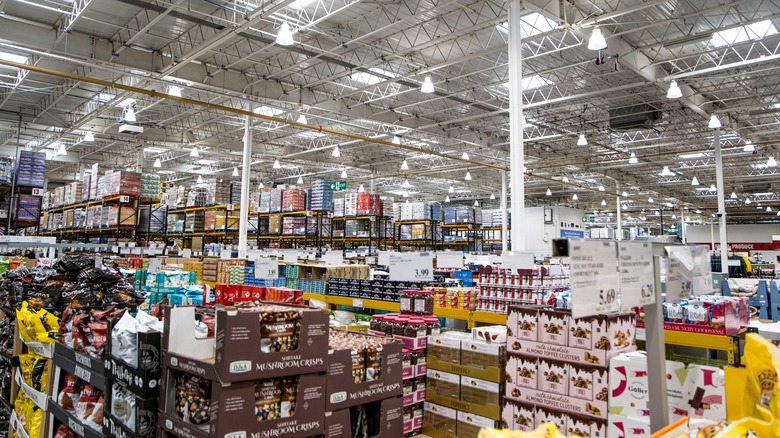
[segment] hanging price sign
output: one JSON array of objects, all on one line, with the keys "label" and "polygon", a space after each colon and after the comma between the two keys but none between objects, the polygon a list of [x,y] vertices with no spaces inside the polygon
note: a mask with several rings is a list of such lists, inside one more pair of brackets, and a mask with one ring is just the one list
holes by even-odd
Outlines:
[{"label": "hanging price sign", "polygon": [[619,307],[617,296],[618,283],[616,242],[592,240],[569,240],[569,250],[571,273],[572,305],[572,317],[577,318],[618,311]]},{"label": "hanging price sign", "polygon": [[708,294],[713,291],[713,287],[709,247],[702,245],[694,246],[666,246],[668,257],[666,288],[666,301],[670,303],[676,303],[690,298],[697,295]]},{"label": "hanging price sign", "polygon": [[276,259],[262,257],[254,260],[254,273],[255,279],[277,278],[279,270],[278,260]]},{"label": "hanging price sign", "polygon": [[120,195],[119,200],[120,203],[129,203],[129,196],[127,195]]},{"label": "hanging price sign", "polygon": [[390,280],[399,281],[433,281],[433,257],[432,253],[426,252],[417,253],[413,252],[407,252],[403,253],[389,253],[389,274]]},{"label": "hanging price sign", "polygon": [[226,210],[229,211],[234,211],[235,207],[234,204],[227,204],[226,206]]},{"label": "hanging price sign", "polygon": [[32,188],[32,196],[43,196],[44,192],[42,188]]},{"label": "hanging price sign", "polygon": [[644,306],[656,302],[655,283],[652,246],[646,242],[619,241],[618,245],[619,251],[619,259],[621,307],[626,310],[635,307]]}]

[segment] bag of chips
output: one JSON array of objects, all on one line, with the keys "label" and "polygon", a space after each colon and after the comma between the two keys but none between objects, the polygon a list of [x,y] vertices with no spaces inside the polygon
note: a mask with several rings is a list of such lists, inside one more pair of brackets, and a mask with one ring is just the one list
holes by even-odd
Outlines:
[{"label": "bag of chips", "polygon": [[76,416],[83,422],[92,416],[94,411],[99,406],[102,410],[102,402],[98,403],[102,396],[102,392],[89,383],[85,383],[78,400],[75,411]]},{"label": "bag of chips", "polygon": [[71,412],[75,412],[76,406],[80,397],[79,381],[77,377],[69,373],[66,373],[63,382],[63,387],[57,397],[57,403],[65,410]]},{"label": "bag of chips", "polygon": [[102,431],[103,416],[104,402],[104,398],[102,393],[94,405],[92,412],[87,417],[84,421],[84,424],[98,431]]},{"label": "bag of chips", "polygon": [[76,437],[75,433],[68,428],[68,427],[63,424],[60,424],[53,438],[76,438]]},{"label": "bag of chips", "polygon": [[34,353],[29,353],[27,354],[20,354],[19,359],[20,369],[25,382],[31,387],[37,391],[45,393],[47,389],[50,361],[46,358],[40,356]]},{"label": "bag of chips", "polygon": [[121,385],[113,384],[110,410],[111,414],[124,424],[128,428],[133,431],[135,431],[135,415],[136,399],[134,395]]}]

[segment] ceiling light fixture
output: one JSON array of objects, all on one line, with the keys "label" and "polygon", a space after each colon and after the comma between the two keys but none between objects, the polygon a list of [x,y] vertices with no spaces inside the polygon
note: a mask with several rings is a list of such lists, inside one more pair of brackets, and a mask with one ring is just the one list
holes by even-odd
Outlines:
[{"label": "ceiling light fixture", "polygon": [[425,76],[425,77],[420,90],[421,92],[426,94],[433,93],[435,90],[430,76]]},{"label": "ceiling light fixture", "polygon": [[302,124],[308,124],[308,122],[307,118],[305,114],[300,114],[297,120],[297,123]]},{"label": "ceiling light fixture", "polygon": [[155,168],[161,168],[161,160],[158,158],[154,161],[153,166]]},{"label": "ceiling light fixture", "polygon": [[461,156],[462,159],[466,160],[470,160],[469,154],[467,152],[463,152]]},{"label": "ceiling light fixture", "polygon": [[289,25],[286,19],[281,25],[276,39],[276,43],[283,46],[288,46],[294,44],[293,34]]},{"label": "ceiling light fixture", "polygon": [[55,153],[55,156],[60,156],[67,155],[67,151],[65,146],[64,144],[60,144]]},{"label": "ceiling light fixture", "polygon": [[264,183],[262,182],[260,182],[258,186],[258,187],[262,189],[263,187],[264,189]]},{"label": "ceiling light fixture", "polygon": [[602,50],[607,48],[607,43],[599,27],[595,25],[590,36],[587,46],[589,50]]},{"label": "ceiling light fixture", "polygon": [[472,175],[471,177],[470,171],[467,170],[467,172],[464,179],[467,181],[468,181],[472,180]]},{"label": "ceiling light fixture", "polygon": [[694,186],[698,186],[700,185],[699,181],[696,176],[694,176],[691,181],[691,185]]},{"label": "ceiling light fixture", "polygon": [[649,197],[648,200],[649,203],[654,203],[654,201],[652,197]]},{"label": "ceiling light fixture", "polygon": [[766,163],[766,166],[769,167],[777,167],[777,162],[773,156],[770,156]]},{"label": "ceiling light fixture", "polygon": [[747,140],[743,148],[743,152],[755,152],[755,147],[750,140]]},{"label": "ceiling light fixture", "polygon": [[360,193],[364,193],[365,191],[364,185],[362,184],[361,183],[358,189],[359,194]]},{"label": "ceiling light fixture", "polygon": [[135,122],[137,121],[135,113],[135,110],[133,106],[128,106],[124,108],[123,113],[120,119],[121,121],[128,122]]},{"label": "ceiling light fixture", "polygon": [[694,212],[697,214],[701,214],[701,210],[699,209],[698,209]]},{"label": "ceiling light fixture", "polygon": [[181,94],[182,88],[180,87],[172,85],[168,87],[168,93],[169,95],[181,98],[182,96],[182,92]]},{"label": "ceiling light fixture", "polygon": [[569,183],[569,180],[567,176],[564,176],[561,181],[564,183]]},{"label": "ceiling light fixture", "polygon": [[551,189],[548,188],[546,192],[546,196],[552,196],[552,192]]},{"label": "ceiling light fixture", "polygon": [[276,159],[273,164],[273,169],[280,169],[281,167],[281,165],[278,159]]},{"label": "ceiling light fixture", "polygon": [[601,206],[606,206],[607,204],[606,200],[602,200],[601,202]]},{"label": "ceiling light fixture", "polygon": [[297,179],[296,183],[299,184],[303,184],[303,181],[302,176],[299,176]]},{"label": "ceiling light fixture", "polygon": [[577,141],[577,145],[580,146],[584,146],[588,145],[588,142],[584,134],[579,134],[578,140]]},{"label": "ceiling light fixture", "polygon": [[712,183],[709,187],[709,191],[711,192],[715,192],[717,190],[715,185],[713,184]]},{"label": "ceiling light fixture", "polygon": [[767,206],[766,208],[766,212],[772,212],[772,210],[771,206]]},{"label": "ceiling light fixture", "polygon": [[733,191],[730,196],[730,199],[738,199],[738,197],[736,193],[736,192]]},{"label": "ceiling light fixture", "polygon": [[490,200],[495,200],[496,198],[494,193],[491,193],[490,198]]},{"label": "ceiling light fixture", "polygon": [[454,193],[455,191],[454,187],[452,186],[450,186],[448,190],[448,193]]},{"label": "ceiling light fixture", "polygon": [[331,156],[335,158],[337,158],[341,157],[340,150],[338,145],[337,145],[333,148]]},{"label": "ceiling light fixture", "polygon": [[202,184],[204,181],[202,177],[202,175],[198,175],[197,182],[198,184]]},{"label": "ceiling light fixture", "polygon": [[639,161],[635,154],[635,153],[632,152],[628,161],[629,164],[637,164]]},{"label": "ceiling light fixture", "polygon": [[479,201],[477,200],[475,200],[474,205],[475,207],[479,207]]},{"label": "ceiling light fixture", "polygon": [[341,172],[340,176],[342,179],[346,179],[348,177],[347,174],[346,169],[345,169]]},{"label": "ceiling light fixture", "polygon": [[445,203],[449,203],[450,201],[450,197],[447,195],[445,198]]},{"label": "ceiling light fixture", "polygon": [[576,193],[572,196],[572,200],[576,200],[574,201],[578,200],[578,196]]},{"label": "ceiling light fixture", "polygon": [[674,174],[675,173],[671,171],[668,166],[664,166],[661,172],[660,173],[661,176],[673,176]]},{"label": "ceiling light fixture", "polygon": [[745,204],[748,205],[750,205],[752,201],[750,200],[752,199],[748,198],[745,200]]},{"label": "ceiling light fixture", "polygon": [[401,144],[401,141],[400,136],[396,135],[394,135],[392,139],[392,144],[399,145]]},{"label": "ceiling light fixture", "polygon": [[712,114],[709,121],[708,126],[709,129],[714,129],[721,128],[722,125],[720,120],[717,114]]},{"label": "ceiling light fixture", "polygon": [[84,136],[83,141],[86,142],[94,142],[95,140],[94,134],[91,131],[87,131]]},{"label": "ceiling light fixture", "polygon": [[402,162],[400,169],[405,171],[409,169],[409,167],[406,159],[405,158]]},{"label": "ceiling light fixture", "polygon": [[628,197],[629,196],[627,192],[625,191],[623,191],[621,195],[621,196],[626,197]]},{"label": "ceiling light fixture", "polygon": [[405,179],[402,185],[404,188],[408,188],[412,186],[411,185],[408,180],[409,179]]},{"label": "ceiling light fixture", "polygon": [[672,99],[677,99],[682,97],[683,95],[682,91],[679,86],[675,80],[671,80],[669,88],[667,94],[667,98]]},{"label": "ceiling light fixture", "polygon": [[409,196],[409,192],[408,191],[404,191],[403,193],[403,197],[406,198],[410,197]]},{"label": "ceiling light fixture", "polygon": [[190,152],[189,156],[192,158],[198,158],[199,156],[199,152],[197,148],[195,147],[193,147]]},{"label": "ceiling light fixture", "polygon": [[604,190],[605,192],[605,187],[603,185],[599,185],[598,188],[598,190],[603,192]]},{"label": "ceiling light fixture", "polygon": [[232,176],[235,177],[239,176],[239,172],[237,168],[238,167],[234,167],[234,168],[232,172]]}]

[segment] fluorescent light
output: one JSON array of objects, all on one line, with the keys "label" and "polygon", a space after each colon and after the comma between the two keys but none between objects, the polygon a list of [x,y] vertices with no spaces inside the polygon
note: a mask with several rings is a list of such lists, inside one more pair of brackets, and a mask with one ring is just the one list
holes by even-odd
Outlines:
[{"label": "fluorescent light", "polygon": [[490,198],[491,200],[495,200],[496,198],[494,193],[491,193]]},{"label": "fluorescent light", "polygon": [[27,64],[28,60],[28,56],[14,54],[6,52],[0,52],[0,59],[2,60],[19,64]]},{"label": "fluorescent light", "polygon": [[287,21],[285,20],[281,25],[276,39],[276,43],[283,46],[288,46],[294,44],[293,34]]},{"label": "fluorescent light", "polygon": [[193,147],[190,151],[190,152],[189,156],[192,158],[198,158],[199,156],[199,152],[197,148],[198,147]]},{"label": "fluorescent light", "polygon": [[602,200],[601,202],[601,206],[606,206],[607,204],[606,200]]},{"label": "fluorescent light", "polygon": [[694,186],[699,186],[699,181],[696,176],[694,176],[691,181],[691,185]]},{"label": "fluorescent light", "polygon": [[299,176],[297,179],[296,183],[299,184],[303,184],[303,181],[302,176]]},{"label": "fluorescent light", "polygon": [[595,25],[590,36],[587,46],[589,50],[602,50],[607,48],[607,43],[599,27]]},{"label": "fluorescent light", "polygon": [[404,188],[408,188],[412,186],[411,185],[408,180],[409,179],[405,179],[402,185]]},{"label": "fluorescent light", "polygon": [[450,201],[450,197],[447,195],[445,198],[445,203],[449,203]]},{"label": "fluorescent light", "polygon": [[232,172],[232,176],[236,177],[239,176],[239,172],[237,168],[238,167],[234,167],[234,168]]},{"label": "fluorescent light", "polygon": [[479,201],[477,200],[475,200],[474,205],[475,207],[479,207]]},{"label": "fluorescent light", "polygon": [[766,163],[767,167],[777,167],[777,162],[773,156],[770,156]]},{"label": "fluorescent light", "polygon": [[469,154],[467,152],[463,152],[461,156],[462,159],[466,160],[470,160]]},{"label": "fluorescent light", "polygon": [[605,192],[605,187],[603,185],[599,185],[598,188],[598,190],[603,192],[604,190]]},{"label": "fluorescent light", "polygon": [[548,188],[546,192],[546,196],[552,196],[552,192],[551,189]]},{"label": "fluorescent light", "polygon": [[347,174],[346,169],[345,169],[341,172],[340,176],[342,179],[346,179],[348,177]]},{"label": "fluorescent light", "polygon": [[747,140],[743,148],[743,152],[755,152],[755,147],[750,140]]},{"label": "fluorescent light", "polygon": [[635,154],[635,153],[632,152],[628,161],[629,164],[637,164],[639,161]]},{"label": "fluorescent light", "polygon": [[203,165],[212,165],[218,163],[218,161],[216,160],[204,159],[200,159],[196,161],[195,162],[195,163]]},{"label": "fluorescent light", "polygon": [[142,150],[145,152],[154,153],[161,153],[166,151],[167,150],[162,148],[156,147],[146,147]]},{"label": "fluorescent light", "polygon": [[454,193],[455,191],[454,187],[452,186],[450,186],[448,190],[448,193]]},{"label": "fluorescent light", "polygon": [[177,97],[182,97],[182,92],[181,94],[182,88],[180,87],[172,85],[168,87],[168,94]]},{"label": "fluorescent light", "polygon": [[273,169],[280,169],[281,167],[281,165],[278,159],[276,159],[273,164]]},{"label": "fluorescent light", "polygon": [[714,129],[721,128],[721,122],[719,118],[716,114],[712,114],[709,121],[708,126],[709,129]]},{"label": "fluorescent light", "polygon": [[202,175],[198,175],[197,182],[198,184],[202,184],[204,181],[202,177]]},{"label": "fluorescent light", "polygon": [[84,142],[94,142],[95,140],[94,134],[90,131],[87,131],[84,136],[83,139]]},{"label": "fluorescent light", "polygon": [[467,181],[468,181],[472,180],[472,175],[471,177],[470,171],[467,170],[467,172],[464,179]]},{"label": "fluorescent light", "polygon": [[667,98],[672,99],[677,99],[682,97],[683,95],[682,91],[675,80],[671,80],[669,88],[667,94]]},{"label": "fluorescent light", "polygon": [[161,160],[158,158],[154,161],[153,166],[155,168],[161,168]]},{"label": "fluorescent light", "polygon": [[588,142],[584,134],[580,134],[577,141],[577,145],[580,146],[584,146],[588,145]]},{"label": "fluorescent light", "polygon": [[338,145],[337,145],[333,148],[331,156],[337,158],[341,157],[340,150]]},{"label": "fluorescent light", "polygon": [[678,156],[679,158],[684,159],[688,159],[701,158],[707,156],[707,154],[699,152],[698,153],[682,154]]},{"label": "fluorescent light", "polygon": [[674,172],[670,171],[669,167],[668,166],[664,166],[662,170],[659,174],[661,176],[671,176],[675,175]]},{"label": "fluorescent light", "polygon": [[716,186],[713,184],[712,183],[709,187],[709,191],[713,192],[717,191]]},{"label": "fluorescent light", "polygon": [[365,192],[365,189],[363,184],[360,184],[359,189],[358,187],[358,192],[361,193]]},{"label": "fluorescent light", "polygon": [[576,193],[572,196],[572,200],[578,200],[578,197]]},{"label": "fluorescent light", "polygon": [[430,76],[426,76],[424,79],[423,83],[420,90],[421,92],[426,94],[433,93],[435,90]]},{"label": "fluorescent light", "polygon": [[561,181],[564,183],[569,183],[569,180],[567,176],[564,176]]},{"label": "fluorescent light", "polygon": [[305,114],[300,114],[297,120],[297,123],[304,124],[308,124],[308,122],[307,118]]},{"label": "fluorescent light", "polygon": [[135,122],[137,121],[135,113],[135,109],[131,106],[127,106],[129,107],[124,108],[123,113],[120,120],[126,122]]},{"label": "fluorescent light", "polygon": [[408,164],[406,159],[405,158],[402,162],[400,169],[403,170],[408,170],[409,168]]},{"label": "fluorescent light", "polygon": [[621,196],[626,197],[628,197],[629,196],[627,192],[625,191],[623,191],[621,195]]},{"label": "fluorescent light", "polygon": [[654,203],[654,201],[652,197],[649,197],[648,199],[648,203]]}]

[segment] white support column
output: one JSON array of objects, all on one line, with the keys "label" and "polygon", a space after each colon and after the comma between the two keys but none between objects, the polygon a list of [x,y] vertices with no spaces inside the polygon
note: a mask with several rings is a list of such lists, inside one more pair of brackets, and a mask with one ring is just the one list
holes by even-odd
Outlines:
[{"label": "white support column", "polygon": [[373,171],[372,171],[371,175],[370,184],[370,189],[369,193],[373,194],[374,192],[375,194],[375,175]]},{"label": "white support column", "polygon": [[620,184],[619,181],[616,185],[616,190],[617,194],[616,201],[616,214],[617,218],[616,239],[618,240],[622,240],[622,209],[620,193]]},{"label": "white support column", "polygon": [[681,239],[683,244],[687,244],[686,231],[686,224],[685,211],[684,207],[681,206],[681,216],[680,214],[681,222]]},{"label": "white support column", "polygon": [[717,197],[719,221],[719,233],[721,264],[721,273],[728,274],[728,252],[726,226],[726,220],[725,199],[723,169],[722,156],[720,137],[720,128],[716,128],[714,135],[714,143],[716,166],[716,177]]},{"label": "white support column", "polygon": [[524,164],[523,123],[522,62],[522,46],[520,29],[522,6],[522,0],[509,0],[509,40],[508,53],[509,63],[510,131],[511,213],[512,217],[511,236],[512,247],[513,251],[524,251],[526,247],[525,235],[523,231],[525,222]]},{"label": "white support column", "polygon": [[250,187],[250,173],[252,146],[252,117],[245,116],[244,144],[242,162],[241,185],[241,199],[239,213],[240,222],[239,223],[239,236],[238,255],[239,259],[245,259],[247,254],[248,236],[249,193]]},{"label": "white support column", "polygon": [[508,234],[507,193],[507,176],[506,171],[501,171],[501,200],[500,204],[502,213],[502,254],[509,250],[508,245]]}]

